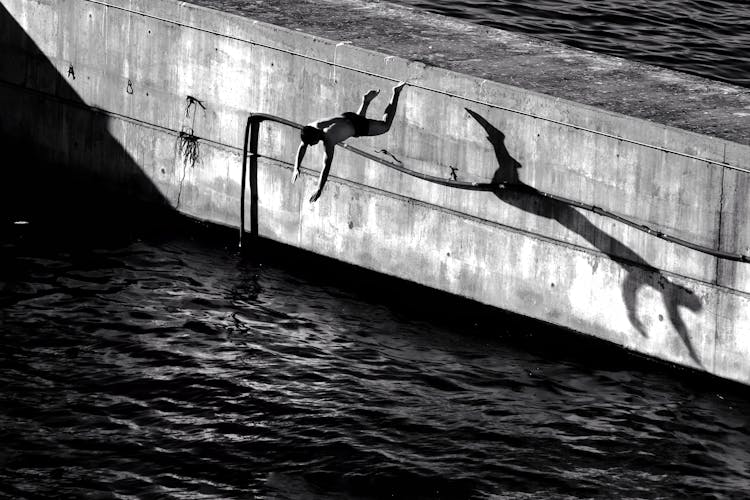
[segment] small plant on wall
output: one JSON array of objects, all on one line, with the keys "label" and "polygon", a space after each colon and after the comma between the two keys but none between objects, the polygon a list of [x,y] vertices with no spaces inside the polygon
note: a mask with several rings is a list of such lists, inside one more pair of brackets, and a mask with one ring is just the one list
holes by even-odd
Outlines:
[{"label": "small plant on wall", "polygon": [[176,205],[180,206],[183,188],[188,165],[192,170],[200,160],[200,151],[199,138],[194,134],[197,111],[198,108],[202,109],[205,115],[207,109],[201,100],[189,95],[186,98],[185,117],[191,119],[191,126],[184,125],[178,135],[176,146],[177,152],[182,161],[183,167],[182,176],[180,182]]},{"label": "small plant on wall", "polygon": [[195,122],[197,109],[201,108],[205,115],[206,107],[202,101],[190,95],[186,96],[186,103],[185,114],[187,118],[191,118],[191,109],[192,111],[192,123],[190,127],[184,126],[178,137],[178,145],[180,154],[183,160],[183,165],[187,166],[194,167],[199,158],[199,150],[198,137],[194,135]]},{"label": "small plant on wall", "polygon": [[198,137],[194,135],[192,128],[185,127],[179,134],[178,139],[178,150],[184,166],[194,167],[199,158],[199,148]]}]

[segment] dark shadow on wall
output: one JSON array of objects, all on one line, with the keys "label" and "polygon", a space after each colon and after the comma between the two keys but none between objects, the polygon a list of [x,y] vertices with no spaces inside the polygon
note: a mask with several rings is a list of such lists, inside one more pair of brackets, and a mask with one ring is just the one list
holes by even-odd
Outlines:
[{"label": "dark shadow on wall", "polygon": [[[521,182],[517,170],[523,167],[512,157],[506,147],[504,134],[476,112],[467,109],[470,115],[483,127],[494,150],[499,167],[493,175],[493,183],[506,186],[493,192],[499,199],[528,213],[556,221],[569,230],[578,234],[600,251],[622,266],[627,274],[623,284],[622,295],[628,314],[629,322],[644,336],[648,336],[646,329],[638,317],[637,293],[642,286],[650,286],[661,294],[669,321],[679,335],[694,362],[703,366],[690,340],[689,332],[680,312],[681,307],[697,312],[703,308],[699,298],[690,290],[669,280],[660,270],[652,266],[638,254],[621,242],[598,228],[578,211],[563,202],[545,197],[538,190]],[[631,263],[650,273],[634,273],[623,263]]]},{"label": "dark shadow on wall", "polygon": [[[126,211],[134,200],[167,207],[168,203],[132,157],[109,132],[107,116],[87,105],[70,84],[75,79],[87,79],[86,71],[73,67],[57,68],[17,22],[4,6],[0,4],[0,217],[59,217],[61,212],[87,215],[106,223],[114,210]],[[129,91],[123,84],[122,93]]]}]

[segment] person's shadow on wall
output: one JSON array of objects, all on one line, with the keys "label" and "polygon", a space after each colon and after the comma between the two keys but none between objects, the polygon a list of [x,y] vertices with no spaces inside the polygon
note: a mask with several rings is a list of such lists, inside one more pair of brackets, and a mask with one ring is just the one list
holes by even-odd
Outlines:
[{"label": "person's shadow on wall", "polygon": [[505,145],[505,135],[477,113],[467,108],[468,113],[483,127],[494,150],[499,167],[493,175],[492,183],[498,185],[498,189],[493,192],[497,198],[526,212],[542,217],[555,220],[566,228],[579,235],[621,266],[624,260],[656,275],[654,280],[646,278],[650,274],[635,273],[623,265],[626,275],[623,285],[622,294],[629,320],[635,329],[644,337],[648,336],[646,329],[638,317],[637,293],[642,286],[651,286],[661,294],[669,321],[680,336],[692,359],[700,366],[703,366],[690,340],[689,332],[680,312],[681,306],[695,312],[702,309],[702,302],[692,291],[671,281],[656,268],[652,266],[639,255],[620,241],[601,230],[575,209],[561,201],[546,197],[536,189],[519,181],[518,170],[523,166],[512,157]]}]

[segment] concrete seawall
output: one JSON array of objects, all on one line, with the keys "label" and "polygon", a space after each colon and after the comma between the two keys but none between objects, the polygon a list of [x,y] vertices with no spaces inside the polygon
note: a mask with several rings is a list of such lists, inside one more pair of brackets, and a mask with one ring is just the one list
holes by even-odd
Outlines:
[{"label": "concrete seawall", "polygon": [[[250,19],[168,0],[4,0],[0,10],[0,103],[6,111],[0,119],[0,135],[33,148],[41,159],[78,175],[105,179],[137,195],[167,203],[185,214],[232,227],[239,223],[240,166],[245,122],[249,112],[269,113],[303,123],[358,107],[363,91],[382,88],[368,115],[379,117],[394,81],[408,80],[392,130],[387,135],[353,140],[351,144],[425,174],[474,182],[517,179],[538,190],[592,205],[667,234],[724,252],[750,255],[750,145],[708,136],[317,37]],[[717,258],[664,240],[610,218],[529,193],[501,190],[494,192],[461,191],[415,179],[339,148],[329,183],[319,202],[308,204],[323,159],[319,151],[308,151],[302,178],[293,186],[289,181],[299,134],[291,128],[265,123],[260,133],[257,217],[261,236],[470,298],[608,340],[642,353],[750,384],[750,264]]]}]

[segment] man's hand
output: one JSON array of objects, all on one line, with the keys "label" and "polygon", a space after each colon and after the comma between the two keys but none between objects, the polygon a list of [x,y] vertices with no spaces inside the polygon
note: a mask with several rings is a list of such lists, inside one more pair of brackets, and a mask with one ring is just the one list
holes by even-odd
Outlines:
[{"label": "man's hand", "polygon": [[370,102],[378,96],[380,92],[380,90],[370,90],[366,95],[365,93],[364,99],[365,101]]},{"label": "man's hand", "polygon": [[318,200],[321,195],[321,190],[317,190],[310,198],[310,203],[313,203]]}]

